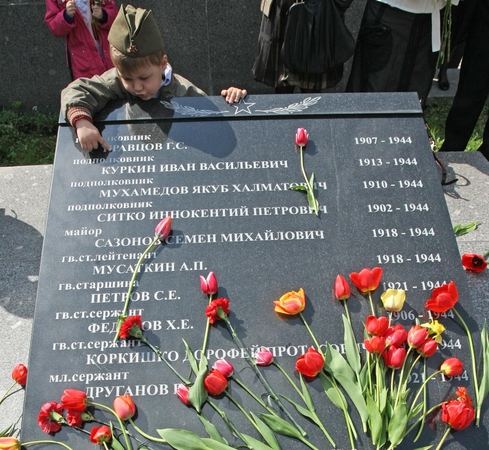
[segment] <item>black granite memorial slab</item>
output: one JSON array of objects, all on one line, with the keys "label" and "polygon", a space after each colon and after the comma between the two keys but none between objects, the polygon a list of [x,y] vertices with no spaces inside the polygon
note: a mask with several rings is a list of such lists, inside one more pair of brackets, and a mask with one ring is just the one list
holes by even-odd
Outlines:
[{"label": "black granite memorial slab", "polygon": [[[186,376],[190,373],[183,340],[199,355],[205,330],[207,297],[201,293],[199,276],[214,271],[220,286],[217,296],[230,298],[230,320],[249,351],[265,345],[295,381],[299,380],[294,368],[297,357],[314,343],[299,317],[275,314],[273,302],[286,292],[304,287],[307,300],[303,315],[320,343],[328,342],[343,353],[343,305],[333,299],[333,285],[337,274],[347,275],[365,268],[382,267],[382,282],[372,296],[376,305],[384,289],[406,289],[406,305],[392,320],[406,327],[428,320],[424,305],[433,288],[453,280],[460,291],[458,309],[476,334],[466,281],[443,194],[438,170],[431,151],[416,94],[356,94],[252,96],[231,107],[218,97],[113,104],[96,117],[103,135],[113,148],[113,152],[80,152],[73,129],[60,123],[51,195],[40,274],[22,429],[23,441],[49,438],[37,425],[37,415],[42,403],[59,400],[65,388],[83,389],[94,402],[111,406],[115,396],[130,393],[137,406],[136,425],[154,437],[158,428],[182,428],[206,436],[194,410],[183,405],[175,394],[178,378],[148,347],[134,340],[113,342],[116,322],[139,257],[153,238],[155,225],[166,216],[172,216],[173,230],[166,243],[149,252],[130,299],[130,315],[142,314],[146,339],[165,353],[175,369]],[[453,394],[458,386],[472,387],[468,340],[460,327],[447,317],[441,319],[447,330],[436,354],[427,360],[428,374],[437,369],[444,358],[453,355],[463,360],[467,369],[458,379],[438,378],[427,385],[430,408]],[[265,391],[221,322],[211,327],[207,354],[210,366],[221,356],[232,362],[237,377],[259,396]],[[328,400],[318,379],[307,381],[319,415],[339,449],[350,448],[342,413]],[[296,128],[305,127],[310,134],[305,153],[305,171],[315,173],[315,191],[321,208],[317,218],[307,206],[305,194],[287,188],[303,182],[299,156],[295,149]],[[359,346],[363,351],[363,324],[371,309],[367,300],[354,289],[348,304]],[[483,448],[488,439],[485,427],[455,434],[450,448]],[[258,439],[257,432],[228,398],[214,400],[240,430]],[[65,426],[53,437],[76,449],[93,448],[85,434]],[[291,413],[306,430],[311,443],[320,450],[332,447],[320,430],[299,416],[289,404]],[[262,370],[277,392],[301,401],[275,366]],[[256,402],[231,380],[229,391],[245,411],[262,412]],[[399,448],[421,448],[440,439],[428,425],[415,445],[411,433]],[[204,414],[217,426],[232,446],[240,445],[214,410],[206,404]],[[354,407],[349,411],[358,433],[357,449],[371,448]],[[308,448],[300,441],[279,436],[282,449]],[[413,390],[421,385],[423,365],[418,365],[410,378]],[[95,417],[114,422],[112,414],[96,409]],[[166,448],[152,441],[148,448]]]}]

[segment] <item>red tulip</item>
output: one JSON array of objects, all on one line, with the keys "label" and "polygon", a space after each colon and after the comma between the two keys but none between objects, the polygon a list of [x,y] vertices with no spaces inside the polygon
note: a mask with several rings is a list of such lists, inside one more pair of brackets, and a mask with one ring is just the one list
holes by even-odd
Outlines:
[{"label": "red tulip", "polygon": [[110,428],[105,425],[99,426],[101,427],[95,426],[93,427],[90,433],[90,441],[95,444],[101,444],[99,445],[109,442],[112,438],[112,434]]},{"label": "red tulip", "polygon": [[426,309],[427,309],[433,312],[443,313],[454,307],[458,300],[458,291],[455,284],[452,280],[449,284],[445,284],[433,290],[430,299],[428,299],[425,305]]},{"label": "red tulip", "polygon": [[305,295],[303,288],[300,288],[299,291],[290,291],[281,296],[279,300],[274,301],[275,306],[274,311],[282,314],[295,315],[301,312],[305,309],[306,304],[306,300]]},{"label": "red tulip", "polygon": [[66,389],[61,397],[62,408],[70,411],[77,412],[81,412],[85,411],[87,404],[87,396],[85,392],[79,390],[73,389]]},{"label": "red tulip", "polygon": [[21,444],[19,440],[17,438],[13,437],[9,437],[5,436],[6,437],[0,437],[0,449],[5,450],[21,450]]},{"label": "red tulip", "polygon": [[121,326],[120,333],[120,338],[125,339],[130,337],[141,338],[142,336],[142,315],[133,315],[135,316],[130,316],[125,319]]},{"label": "red tulip", "polygon": [[27,378],[28,372],[28,370],[26,366],[22,364],[17,364],[12,371],[12,377],[19,385],[24,386],[25,386]]},{"label": "red tulip", "polygon": [[442,414],[441,418],[443,422],[447,423],[450,427],[456,430],[461,430],[469,426],[473,420],[475,416],[475,410],[467,403],[462,401],[458,400],[449,401],[446,403],[442,404]]},{"label": "red tulip", "polygon": [[488,265],[483,255],[471,253],[473,254],[462,254],[462,263],[465,269],[471,271],[479,273],[484,271]]},{"label": "red tulip", "polygon": [[382,277],[382,268],[378,267],[371,269],[366,268],[362,269],[359,273],[353,272],[349,275],[352,282],[358,289],[358,290],[364,294],[374,291],[378,286]]},{"label": "red tulip", "polygon": [[349,285],[345,278],[341,275],[337,275],[336,280],[335,278],[334,290],[335,296],[338,300],[342,301],[346,300],[350,297],[351,293],[351,290]]},{"label": "red tulip", "polygon": [[211,295],[215,294],[218,290],[218,284],[214,272],[213,273],[212,271],[208,274],[207,279],[202,276],[200,276],[200,281],[201,289],[204,294]]},{"label": "red tulip", "polygon": [[182,384],[179,384],[177,388],[177,392],[176,394],[180,401],[186,405],[190,405],[191,404],[188,397],[189,395],[189,389],[186,385]]},{"label": "red tulip", "polygon": [[316,350],[310,347],[305,354],[301,355],[296,361],[296,370],[306,376],[310,377],[314,377],[323,369],[324,365],[324,359],[322,355]]},{"label": "red tulip", "polygon": [[386,341],[385,337],[378,336],[374,336],[369,339],[364,339],[364,343],[365,347],[369,353],[375,354],[377,353],[381,354],[384,350],[386,346]]},{"label": "red tulip", "polygon": [[422,327],[418,324],[411,327],[408,333],[407,337],[407,341],[408,345],[412,348],[418,348],[428,339],[429,335],[428,329]]},{"label": "red tulip", "polygon": [[227,388],[228,384],[227,380],[218,370],[212,369],[209,373],[204,380],[204,384],[205,388],[209,394],[216,396],[220,394]]},{"label": "red tulip", "polygon": [[171,217],[168,216],[160,221],[157,225],[155,229],[155,237],[157,237],[163,242],[169,235],[171,231]]},{"label": "red tulip", "polygon": [[219,298],[212,301],[206,308],[205,314],[209,319],[209,321],[212,325],[216,321],[221,320],[221,317],[219,315],[219,309],[227,316],[230,312],[230,301],[226,298]]},{"label": "red tulip", "polygon": [[373,335],[384,336],[389,326],[389,320],[384,316],[377,318],[376,316],[370,315],[366,318],[366,329],[368,334]]},{"label": "red tulip", "polygon": [[403,348],[398,348],[391,346],[382,354],[384,361],[386,366],[392,369],[400,369],[403,365],[404,361],[406,357],[406,350]]},{"label": "red tulip", "polygon": [[447,359],[441,364],[440,369],[446,376],[453,377],[461,375],[464,369],[463,364],[458,358],[453,357]]},{"label": "red tulip", "polygon": [[386,342],[386,346],[400,347],[406,341],[408,334],[406,330],[399,324],[397,324],[388,328],[385,334]]},{"label": "red tulip", "polygon": [[306,129],[304,128],[298,128],[296,132],[296,139],[295,141],[297,146],[301,147],[305,147],[307,145],[309,136]]},{"label": "red tulip", "polygon": [[232,364],[226,360],[224,359],[219,359],[213,364],[212,368],[218,371],[226,378],[228,378],[232,376],[234,372],[234,368]]},{"label": "red tulip", "polygon": [[136,407],[134,402],[132,398],[128,393],[123,396],[119,396],[114,399],[113,408],[119,418],[124,421],[129,419],[133,417],[136,412]]},{"label": "red tulip", "polygon": [[42,405],[37,419],[39,425],[43,432],[48,433],[55,433],[61,429],[61,424],[64,420],[62,416],[63,410],[62,405],[57,403],[58,402],[48,402]]},{"label": "red tulip", "polygon": [[416,350],[419,354],[425,358],[431,357],[436,351],[438,348],[438,344],[434,339],[430,338],[427,339],[427,340],[418,347],[417,346]]},{"label": "red tulip", "polygon": [[260,366],[266,366],[270,365],[273,361],[274,357],[272,353],[265,347],[261,347],[261,349],[255,353],[255,363]]}]

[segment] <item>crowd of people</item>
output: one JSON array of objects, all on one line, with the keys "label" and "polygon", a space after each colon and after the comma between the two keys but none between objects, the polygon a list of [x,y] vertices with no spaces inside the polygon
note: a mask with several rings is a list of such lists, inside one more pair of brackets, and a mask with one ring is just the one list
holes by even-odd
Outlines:
[{"label": "crowd of people", "polygon": [[[446,77],[450,46],[463,48],[459,85],[446,124],[446,136],[442,151],[464,151],[489,93],[489,2],[482,0],[367,0],[356,42],[345,24],[345,14],[353,0],[261,0],[262,21],[259,32],[256,56],[252,69],[254,79],[275,89],[276,94],[299,92],[320,92],[337,84],[343,77],[344,63],[352,57],[352,66],[346,86],[346,92],[417,92],[423,107],[431,87],[437,66],[441,63],[439,84],[442,89],[449,87]],[[67,119],[76,128],[82,147],[89,150],[100,145],[110,149],[91,122],[92,115],[110,100],[135,96],[145,100],[159,96],[206,95],[201,90],[182,77],[173,73],[167,58],[159,30],[150,11],[130,6],[117,8],[115,0],[46,0],[46,22],[54,36],[66,38],[66,60],[73,82],[63,92],[62,100]],[[227,102],[233,103],[246,96],[246,90],[232,87],[221,91]],[[485,124],[484,142],[479,150],[489,160],[489,125]],[[452,61],[460,62],[460,52],[453,51]]]}]

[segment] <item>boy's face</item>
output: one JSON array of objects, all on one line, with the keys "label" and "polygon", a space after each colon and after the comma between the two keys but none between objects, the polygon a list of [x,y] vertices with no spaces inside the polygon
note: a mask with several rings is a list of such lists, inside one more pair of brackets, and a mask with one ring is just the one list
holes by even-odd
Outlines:
[{"label": "boy's face", "polygon": [[129,93],[142,99],[143,100],[150,100],[158,91],[162,81],[162,72],[166,69],[167,61],[167,56],[164,54],[160,65],[150,65],[144,66],[130,73],[119,73],[123,86]]}]

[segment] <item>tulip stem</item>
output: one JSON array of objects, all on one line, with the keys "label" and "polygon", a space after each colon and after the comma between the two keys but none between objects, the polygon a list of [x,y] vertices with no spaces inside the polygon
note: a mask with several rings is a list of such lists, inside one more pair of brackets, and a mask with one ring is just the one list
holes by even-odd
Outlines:
[{"label": "tulip stem", "polygon": [[235,382],[243,389],[258,403],[265,409],[272,414],[276,414],[274,410],[267,405],[266,405],[264,401],[251,391],[242,381],[238,379],[237,379],[234,375],[230,378]]},{"label": "tulip stem", "polygon": [[309,333],[313,341],[317,348],[317,351],[320,352],[323,357],[324,360],[325,356],[322,351],[320,345],[315,336],[301,312],[300,311],[299,315],[301,319]]},{"label": "tulip stem", "polygon": [[122,313],[119,317],[117,322],[117,326],[116,335],[113,342],[117,342],[122,324],[127,317],[127,313],[129,306],[130,302],[130,298],[134,285],[136,279],[139,272],[139,269],[148,252],[150,251],[159,239],[159,235],[156,235],[153,240],[150,244],[142,254],[138,261],[130,282],[128,288],[126,296],[125,303]]},{"label": "tulip stem", "polygon": [[369,303],[370,303],[371,311],[372,315],[375,316],[376,316],[374,307],[371,294],[371,291],[368,291]]},{"label": "tulip stem", "polygon": [[347,318],[349,323],[351,324],[351,319],[348,306],[347,303],[347,301],[344,301],[344,305]]},{"label": "tulip stem", "polygon": [[144,335],[140,337],[140,340],[150,348],[152,349],[154,353],[158,356],[160,360],[164,362],[172,371],[185,385],[189,385],[190,381],[181,375],[166,359],[160,350],[149,342],[147,340],[144,336]]},{"label": "tulip stem", "polygon": [[38,441],[33,441],[22,443],[22,447],[31,445],[42,444],[53,444],[62,446],[66,448],[66,449],[73,450],[71,447],[63,443],[58,441],[46,440],[36,440]]},{"label": "tulip stem", "polygon": [[444,434],[440,442],[436,448],[435,450],[440,450],[449,433],[450,433],[451,428],[449,427],[447,427],[447,429]]},{"label": "tulip stem", "polygon": [[167,443],[165,442],[167,441],[162,438],[157,438],[150,435],[141,430],[134,422],[131,417],[129,420],[129,421],[134,428],[139,433],[144,437],[152,441],[156,442]]},{"label": "tulip stem", "polygon": [[479,398],[479,383],[477,375],[476,359],[475,354],[474,345],[470,331],[466,323],[463,318],[458,312],[455,308],[451,308],[461,323],[466,333],[469,342],[469,346],[471,355],[471,359],[472,369],[474,381],[474,387],[476,402],[476,426],[479,426],[481,407],[483,402]]},{"label": "tulip stem", "polygon": [[[422,387],[423,391],[423,406],[422,417],[425,417],[426,413],[427,403],[427,396],[426,383],[424,383]],[[420,424],[420,426],[414,440],[416,442],[417,440],[420,436],[423,430],[424,426],[424,420],[422,420]],[[424,379],[427,380],[427,366],[426,357],[424,360],[423,369]],[[416,407],[415,406],[415,402],[412,402],[412,408]]]},{"label": "tulip stem", "polygon": [[318,203],[314,195],[314,191],[313,188],[310,183],[305,170],[304,159],[304,149],[303,151],[304,146],[300,145],[299,148],[301,166],[301,170],[307,187],[307,191],[309,191],[312,197],[313,201],[313,207],[308,200],[309,207],[310,206],[313,210],[316,216],[318,216]]},{"label": "tulip stem", "polygon": [[[205,355],[208,339],[210,326],[210,322],[209,318],[207,318],[206,327],[203,342],[201,354],[204,355]],[[209,305],[212,301],[212,294],[209,294],[209,298],[208,303]]]},{"label": "tulip stem", "polygon": [[255,372],[259,379],[270,395],[284,413],[292,423],[300,432],[304,437],[306,433],[293,417],[290,414],[272,388],[261,372],[258,368],[254,363],[247,350],[244,346],[239,337],[236,333],[232,325],[227,316],[224,312],[220,313],[223,310],[219,309],[218,313],[220,318],[224,320],[229,331],[233,339],[237,346],[241,349],[245,356],[245,359]]},{"label": "tulip stem", "polygon": [[[317,415],[314,409],[309,408],[309,405],[308,409],[312,416],[311,418],[321,430],[333,447],[337,446],[327,431]],[[304,397],[304,395],[287,373],[281,366],[281,365],[273,361],[272,364],[279,369],[292,386],[296,391],[301,398],[303,402],[307,405],[309,404]]]},{"label": "tulip stem", "polygon": [[132,450],[132,448],[128,437],[127,432],[122,421],[115,411],[109,407],[105,405],[90,401],[89,404],[96,406],[103,409],[107,410],[113,414],[117,419],[121,428],[122,433],[126,444],[127,450]]},{"label": "tulip stem", "polygon": [[14,387],[17,383],[17,381],[14,381],[11,386],[7,389],[3,395],[0,400],[0,404],[2,403],[9,393]]},{"label": "tulip stem", "polygon": [[261,434],[258,426],[247,412],[234,398],[227,390],[224,390],[224,395],[235,405],[250,422],[259,433]]}]

